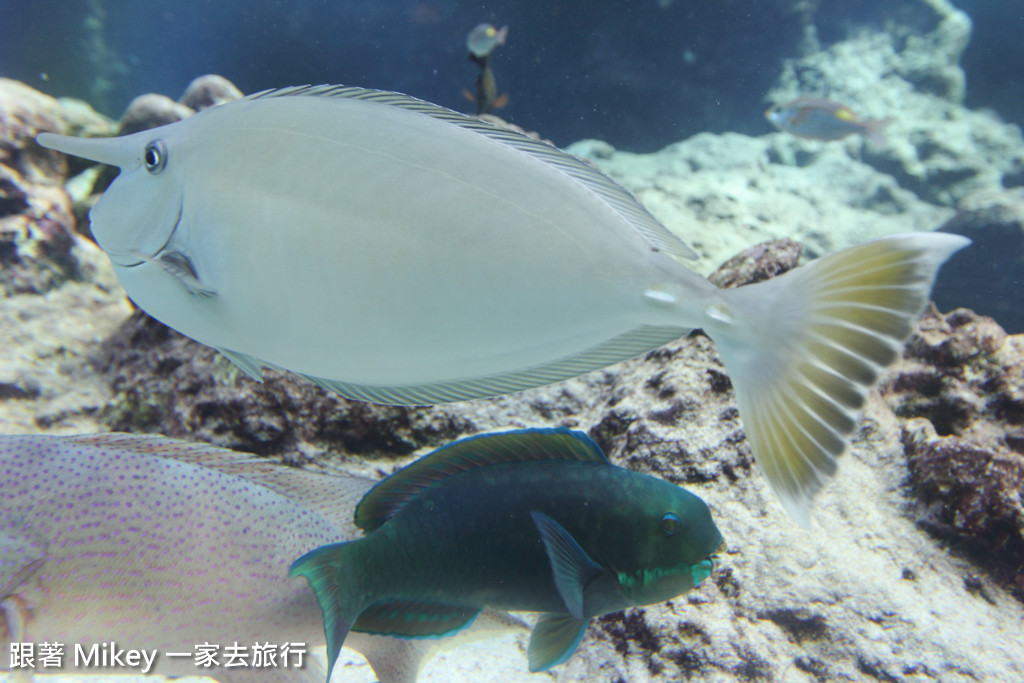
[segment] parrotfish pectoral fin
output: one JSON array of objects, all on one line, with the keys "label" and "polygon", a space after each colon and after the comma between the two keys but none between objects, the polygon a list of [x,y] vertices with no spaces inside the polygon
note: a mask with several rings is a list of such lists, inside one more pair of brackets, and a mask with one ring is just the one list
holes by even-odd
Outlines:
[{"label": "parrotfish pectoral fin", "polygon": [[307,553],[294,562],[290,567],[289,576],[293,577],[302,576],[306,578],[315,594],[323,614],[328,660],[327,681],[329,681],[338,656],[352,625],[363,608],[358,603],[359,597],[354,592],[355,581],[351,580],[350,567],[359,566],[353,559],[353,543],[338,543],[320,547]]},{"label": "parrotfish pectoral fin", "polygon": [[589,621],[575,618],[569,615],[545,613],[541,615],[533,629],[528,647],[528,663],[530,673],[544,671],[564,662],[574,653],[582,639]]},{"label": "parrotfish pectoral fin", "polygon": [[551,565],[556,587],[570,614],[576,620],[583,619],[584,590],[589,583],[601,573],[601,567],[595,563],[563,527],[545,514],[533,511],[531,516],[540,533]]},{"label": "parrotfish pectoral fin", "polygon": [[37,143],[43,147],[90,160],[115,166],[122,167],[126,166],[137,161],[139,152],[137,142],[126,142],[124,137],[106,138],[85,138],[61,135],[53,133],[40,133],[36,138]]},{"label": "parrotfish pectoral fin", "polygon": [[811,498],[837,469],[837,457],[844,451],[868,392],[886,366],[895,361],[927,302],[937,270],[950,255],[970,243],[966,238],[943,233],[918,233],[893,236],[858,245],[827,256],[768,281],[722,292],[722,302],[708,307],[705,328],[722,357],[735,388],[740,414],[750,447],[773,492],[792,517],[806,527]]}]

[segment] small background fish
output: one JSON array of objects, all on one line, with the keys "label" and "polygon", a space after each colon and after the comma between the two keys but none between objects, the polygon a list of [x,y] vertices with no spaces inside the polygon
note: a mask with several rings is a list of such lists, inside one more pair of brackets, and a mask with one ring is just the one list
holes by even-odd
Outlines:
[{"label": "small background fish", "polygon": [[475,94],[463,89],[463,95],[470,101],[477,105],[476,115],[490,114],[494,109],[504,107],[508,101],[508,94],[498,95],[496,81],[490,65],[490,60],[494,49],[505,43],[508,31],[508,25],[498,29],[491,24],[483,23],[475,27],[468,35],[466,44],[470,60],[481,69],[476,81]]},{"label": "small background fish", "polygon": [[765,112],[765,117],[780,130],[805,138],[826,141],[838,140],[853,134],[859,134],[876,146],[885,146],[885,140],[883,134],[885,128],[891,123],[892,119],[860,120],[851,109],[840,103],[823,98],[803,97],[787,103],[773,106]]}]

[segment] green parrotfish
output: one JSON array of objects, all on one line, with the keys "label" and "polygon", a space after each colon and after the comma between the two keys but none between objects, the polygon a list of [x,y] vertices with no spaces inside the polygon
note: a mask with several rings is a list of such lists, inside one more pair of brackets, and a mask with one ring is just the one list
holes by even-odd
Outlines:
[{"label": "green parrotfish", "polygon": [[[325,475],[282,466],[246,454],[154,436],[107,434],[90,436],[0,436],[0,671],[9,667],[9,642],[64,643],[63,672],[104,673],[96,664],[74,667],[74,646],[113,642],[147,653],[138,668],[112,668],[106,673],[160,673],[168,675],[210,675],[222,681],[315,681],[325,675],[315,659],[305,659],[305,667],[235,668],[197,668],[191,656],[170,658],[166,652],[193,652],[200,643],[246,648],[243,660],[251,663],[253,643],[270,644],[276,652],[283,643],[304,643],[308,652],[324,642],[320,609],[306,582],[288,576],[289,565],[297,555],[322,545],[361,536],[353,522],[354,506],[376,482],[358,477]],[[413,683],[430,648],[420,642],[360,634],[345,644],[364,654],[382,683]],[[489,612],[473,636],[515,628],[517,619]],[[17,680],[31,679],[31,670],[17,669]]]},{"label": "green parrotfish", "polygon": [[664,601],[690,590],[713,572],[712,555],[723,542],[706,504],[698,497],[664,480],[611,465],[596,444],[583,433],[560,428],[523,430],[466,438],[439,449],[377,484],[356,507],[355,523],[368,534],[361,539],[317,548],[295,561],[290,573],[307,577],[323,610],[330,670],[350,631],[414,638],[443,636],[467,627],[484,607],[542,613],[532,631],[528,652],[530,671],[543,671],[566,660],[575,651],[592,617],[630,607]]},{"label": "green parrotfish", "polygon": [[184,121],[118,138],[84,139],[40,133],[40,145],[120,167],[120,173],[90,212],[93,234],[111,260],[118,278],[136,305],[180,332],[216,348],[256,379],[263,364],[294,371],[349,398],[392,404],[431,404],[504,394],[572,377],[648,352],[701,327],[712,338],[731,378],[749,444],[772,489],[790,513],[806,524],[811,497],[835,471],[869,389],[898,354],[925,305],[939,264],[970,241],[950,234],[914,233],[884,238],[832,254],[769,281],[722,291],[681,263],[695,254],[621,187],[591,165],[542,142],[404,95],[342,86],[304,86],[264,92],[203,111]]}]

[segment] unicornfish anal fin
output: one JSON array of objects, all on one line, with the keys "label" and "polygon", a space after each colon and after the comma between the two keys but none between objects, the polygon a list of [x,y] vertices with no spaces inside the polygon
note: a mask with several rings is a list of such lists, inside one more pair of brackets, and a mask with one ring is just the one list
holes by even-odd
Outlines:
[{"label": "unicornfish anal fin", "polygon": [[769,281],[722,292],[729,306],[707,310],[707,330],[722,356],[734,385],[741,417],[751,449],[773,492],[793,518],[806,527],[811,498],[837,470],[837,461],[858,423],[858,412],[882,371],[899,357],[900,351],[926,304],[938,267],[953,253],[970,243],[964,238],[939,232],[897,235],[861,244],[826,256]]},{"label": "unicornfish anal fin", "polygon": [[528,647],[528,663],[530,672],[544,671],[564,662],[574,653],[583,637],[589,620],[576,619],[569,615],[545,613],[541,615],[533,629]]},{"label": "unicornfish anal fin", "polygon": [[262,370],[262,363],[258,360],[246,354],[222,348],[217,347],[217,350],[234,365],[253,380],[262,383],[263,379]]},{"label": "unicornfish anal fin", "polygon": [[555,585],[570,615],[577,620],[583,619],[584,601],[584,590],[589,583],[600,575],[602,569],[587,554],[564,528],[550,517],[542,513],[534,511],[530,514],[541,536],[552,569]]}]

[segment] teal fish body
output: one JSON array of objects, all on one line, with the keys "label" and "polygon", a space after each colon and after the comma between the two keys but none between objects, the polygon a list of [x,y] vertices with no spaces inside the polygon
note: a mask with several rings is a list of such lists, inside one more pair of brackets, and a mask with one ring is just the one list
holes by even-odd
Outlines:
[{"label": "teal fish body", "polygon": [[807,524],[811,498],[836,470],[870,388],[895,359],[927,301],[937,269],[967,239],[937,232],[894,235],[831,254],[766,282],[722,291],[683,264],[695,253],[629,194],[595,167],[539,141],[397,93],[320,85],[265,92],[212,108],[168,126],[111,139],[82,139],[43,133],[37,139],[44,146],[120,167],[120,173],[90,212],[92,233],[109,257],[120,282],[137,306],[185,335],[217,349],[256,380],[264,364],[294,372],[349,398],[391,404],[434,404],[510,393],[577,376],[651,351],[700,327],[713,340],[729,374],[749,445],[774,494],[797,520]]},{"label": "teal fish body", "polygon": [[659,479],[609,465],[595,444],[582,434],[562,429],[519,431],[461,440],[432,454],[390,478],[368,493],[357,509],[356,522],[370,533],[354,542],[317,549],[295,562],[292,572],[309,578],[324,611],[330,658],[349,630],[408,637],[441,636],[465,626],[484,607],[544,613],[530,641],[530,670],[546,669],[571,656],[590,618],[629,607],[663,601],[691,589],[711,573],[711,555],[723,541],[704,502],[679,487]]}]

